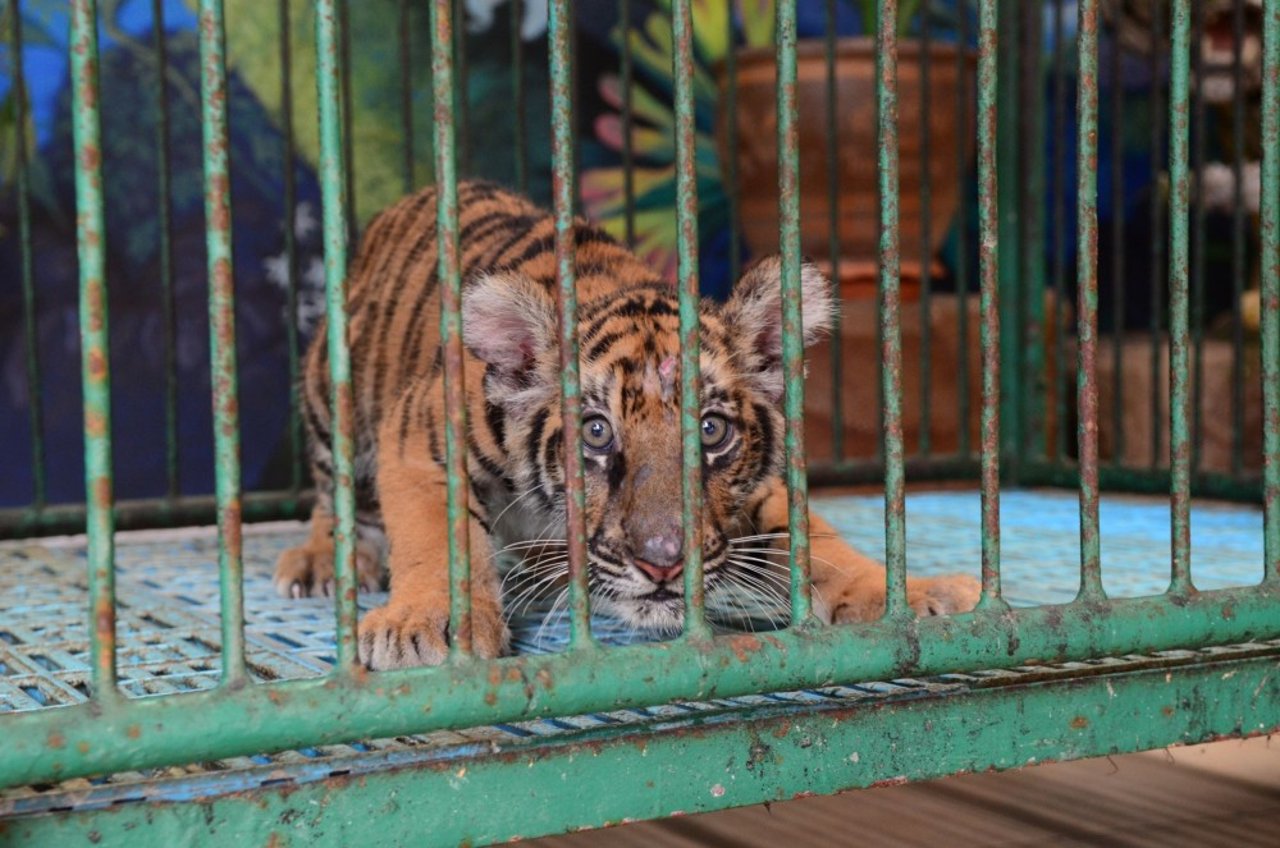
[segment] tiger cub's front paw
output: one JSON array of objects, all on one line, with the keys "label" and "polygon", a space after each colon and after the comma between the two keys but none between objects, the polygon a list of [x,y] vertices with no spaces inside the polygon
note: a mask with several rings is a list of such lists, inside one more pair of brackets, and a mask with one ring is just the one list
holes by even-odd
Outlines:
[{"label": "tiger cub's front paw", "polygon": [[[379,670],[441,664],[447,659],[450,642],[448,606],[424,605],[394,601],[369,612],[359,624],[358,650],[360,662],[370,669]],[[475,657],[486,659],[499,656],[507,646],[509,633],[499,610],[483,604],[475,604],[472,613],[473,628],[472,646]]]},{"label": "tiger cub's front paw", "polygon": [[979,600],[981,593],[981,586],[978,581],[968,575],[951,575],[941,577],[921,579],[908,586],[908,603],[918,616],[946,615],[971,611]]},{"label": "tiger cub's front paw", "polygon": [[[320,543],[309,540],[302,545],[285,550],[277,561],[273,580],[278,593],[285,598],[328,597],[335,595],[334,548],[330,540]],[[382,574],[378,548],[362,540],[357,542],[355,558],[358,584],[362,591],[376,592],[381,590]]]}]

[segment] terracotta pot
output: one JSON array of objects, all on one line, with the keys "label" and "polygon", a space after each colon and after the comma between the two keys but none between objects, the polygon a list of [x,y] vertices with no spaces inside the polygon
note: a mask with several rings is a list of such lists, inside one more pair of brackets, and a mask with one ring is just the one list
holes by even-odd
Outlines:
[{"label": "terracotta pot", "polygon": [[[873,267],[878,254],[877,133],[873,40],[866,37],[839,40],[836,55],[839,237],[843,279],[847,287]],[[736,159],[739,179],[741,226],[748,246],[757,257],[778,251],[778,191],[776,87],[776,58],[773,48],[745,48],[738,51],[737,83],[738,91]],[[968,54],[970,104],[962,121],[958,100],[957,46],[945,44],[930,44],[930,242],[927,254],[932,257],[950,225],[961,197],[956,143],[964,144],[966,158],[971,160],[974,147],[974,105],[976,56]],[[800,168],[802,251],[817,260],[829,257],[829,227],[827,147],[827,74],[824,41],[801,41],[798,46],[797,92]],[[920,190],[922,184],[920,82],[920,43],[912,40],[899,43],[899,78],[900,242],[904,278],[919,278],[922,260]],[[722,162],[728,161],[728,109],[719,109],[717,139]],[[719,75],[722,102],[727,81],[722,67]]]}]

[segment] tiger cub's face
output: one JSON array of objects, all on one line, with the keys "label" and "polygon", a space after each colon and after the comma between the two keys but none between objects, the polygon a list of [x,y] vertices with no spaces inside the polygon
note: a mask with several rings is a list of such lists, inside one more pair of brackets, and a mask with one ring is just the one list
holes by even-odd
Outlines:
[{"label": "tiger cub's face", "polygon": [[[625,288],[579,307],[579,330],[587,534],[593,604],[640,629],[678,630],[684,617],[678,316],[676,292],[666,285]],[[702,548],[708,608],[715,608],[718,596],[767,583],[761,554],[735,556],[729,540],[770,529],[755,527],[745,508],[753,493],[782,472],[783,450],[780,277],[778,260],[766,260],[744,274],[726,304],[703,301],[700,311],[702,475],[703,479]],[[484,387],[487,404],[502,416],[501,434],[513,488],[504,503],[523,511],[522,527],[547,528],[522,535],[564,538],[563,444],[556,301],[547,286],[513,275],[495,274],[473,282],[464,295],[464,337],[470,351],[487,364]],[[829,327],[832,305],[828,282],[807,264],[802,271],[804,341],[811,344]]]}]

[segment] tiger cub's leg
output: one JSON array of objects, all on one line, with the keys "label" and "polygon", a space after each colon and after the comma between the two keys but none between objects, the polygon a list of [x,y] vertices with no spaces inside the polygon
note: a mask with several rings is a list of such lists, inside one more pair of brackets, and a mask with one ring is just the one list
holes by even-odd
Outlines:
[{"label": "tiger cub's leg", "polygon": [[[389,603],[368,613],[359,625],[359,654],[362,662],[375,669],[439,664],[446,659],[452,635],[449,630],[448,530],[445,471],[432,458],[430,426],[400,427],[409,409],[424,406],[415,401],[416,390],[410,388],[386,417],[380,430],[378,457],[378,489],[388,543],[391,584]],[[502,614],[497,575],[492,563],[489,537],[474,516],[469,521],[471,576],[471,643],[475,656],[493,658],[505,650],[509,636]]]},{"label": "tiger cub's leg", "polygon": [[[811,578],[815,612],[827,623],[874,621],[883,614],[885,607],[885,569],[881,564],[854,549],[821,517],[810,512]],[[980,583],[969,575],[948,575],[932,578],[907,578],[907,601],[916,614],[924,616],[962,612],[972,609],[980,596]],[[775,481],[759,511],[758,525],[767,532],[774,530],[785,532],[787,524],[787,496],[785,484],[780,478]]]},{"label": "tiger cub's leg", "polygon": [[[302,544],[284,551],[277,560],[274,576],[274,584],[280,596],[296,598],[320,596],[330,597],[335,594],[334,558],[335,552],[332,535],[334,523],[330,500],[331,483],[312,464],[318,495],[312,511],[309,538]],[[361,589],[370,592],[380,591],[382,574],[379,546],[376,541],[367,538],[357,529],[357,541],[355,554],[357,581]]]}]

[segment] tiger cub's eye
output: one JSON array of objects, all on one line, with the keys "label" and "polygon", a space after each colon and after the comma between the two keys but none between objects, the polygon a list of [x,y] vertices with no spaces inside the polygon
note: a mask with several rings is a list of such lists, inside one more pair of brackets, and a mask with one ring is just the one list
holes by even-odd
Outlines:
[{"label": "tiger cub's eye", "polygon": [[590,449],[597,451],[606,451],[612,444],[614,436],[613,429],[608,420],[601,416],[595,416],[584,420],[583,425],[582,436],[584,444]]},{"label": "tiger cub's eye", "polygon": [[730,433],[730,424],[723,416],[716,414],[707,414],[701,420],[701,441],[704,448],[711,449],[721,446],[727,439]]}]

